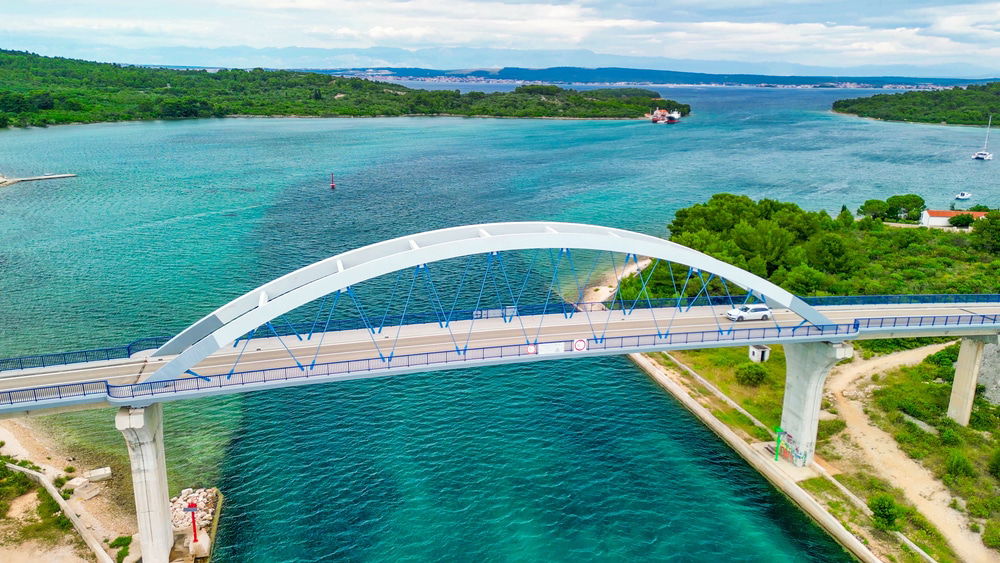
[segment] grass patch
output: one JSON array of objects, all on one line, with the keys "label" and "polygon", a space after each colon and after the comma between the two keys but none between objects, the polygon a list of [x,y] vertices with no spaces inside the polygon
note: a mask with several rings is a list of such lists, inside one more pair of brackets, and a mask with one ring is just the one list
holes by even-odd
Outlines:
[{"label": "grass patch", "polygon": [[819,421],[818,426],[817,441],[821,442],[829,440],[832,437],[846,428],[846,422],[838,418],[839,419],[821,420]]},{"label": "grass patch", "polygon": [[747,364],[747,351],[744,347],[677,351],[671,353],[676,357],[719,388],[722,392],[771,429],[780,424],[785,375],[785,361],[782,346],[772,346],[771,356],[768,361],[758,364],[764,372],[764,376],[754,388],[738,383],[736,373],[738,367]]},{"label": "grass patch", "polygon": [[29,521],[15,530],[13,538],[20,542],[34,540],[49,544],[55,544],[62,540],[72,528],[72,523],[62,512],[58,502],[50,496],[46,490],[23,473],[8,468],[6,464],[10,463],[37,470],[37,466],[25,460],[18,460],[10,456],[0,456],[0,519],[5,519],[13,500],[32,491],[38,491],[39,504],[36,509],[36,518]]},{"label": "grass patch", "polygon": [[19,535],[21,541],[37,540],[49,544],[58,543],[72,528],[72,523],[63,513],[57,502],[42,488],[38,486],[40,502],[36,510],[38,520],[28,523],[20,528]]},{"label": "grass patch", "polygon": [[1000,549],[1000,520],[991,520],[986,523],[982,536],[982,540],[986,546],[995,549]]},{"label": "grass patch", "polygon": [[757,441],[770,441],[774,439],[766,430],[754,424],[752,420],[742,413],[730,407],[722,408],[713,409],[713,413],[718,419],[729,427],[741,429]]},{"label": "grass patch", "polygon": [[[896,528],[940,563],[960,561],[940,532],[906,500],[901,489],[895,488],[888,482],[867,472],[860,472],[838,474],[835,478],[870,506],[872,503],[886,505],[886,499],[891,499],[893,504],[892,512],[894,516],[890,529]],[[872,527],[879,528],[879,523],[869,518]],[[913,561],[921,561],[913,553]],[[882,499],[877,502],[872,499]]]},{"label": "grass patch", "polygon": [[808,491],[814,493],[839,493],[840,491],[827,479],[823,477],[816,477],[797,482],[799,486]]},{"label": "grass patch", "polygon": [[8,468],[5,463],[16,461],[8,456],[0,456],[0,517],[5,517],[9,510],[11,502],[16,498],[21,496],[36,488],[36,484],[24,474]]},{"label": "grass patch", "polygon": [[122,563],[129,554],[129,549],[133,538],[130,536],[119,536],[108,544],[110,548],[119,550],[116,554],[116,563]]}]

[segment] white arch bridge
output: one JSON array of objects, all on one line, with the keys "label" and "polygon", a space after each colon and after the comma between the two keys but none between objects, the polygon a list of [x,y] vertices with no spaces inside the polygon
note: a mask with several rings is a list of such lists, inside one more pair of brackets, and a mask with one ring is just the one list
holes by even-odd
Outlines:
[{"label": "white arch bridge", "polygon": [[[155,562],[172,544],[167,516],[160,403],[168,401],[282,387],[495,364],[676,349],[763,344],[784,344],[788,366],[782,421],[794,462],[808,464],[814,448],[823,383],[832,365],[851,354],[845,342],[855,339],[950,335],[964,338],[949,414],[964,424],[968,422],[983,345],[1000,334],[1000,294],[800,298],[756,275],[686,247],[655,237],[610,227],[557,222],[523,222],[463,226],[400,237],[339,254],[290,273],[234,299],[171,338],[145,338],[126,346],[0,360],[0,416],[13,416],[58,410],[120,406],[117,423],[129,443],[144,556]],[[750,302],[765,302],[772,311],[762,320],[737,322],[722,316],[723,311]],[[589,302],[595,282],[607,271],[612,277],[600,285],[632,288]],[[673,297],[653,299],[652,292]],[[375,289],[363,295],[367,283]]]}]

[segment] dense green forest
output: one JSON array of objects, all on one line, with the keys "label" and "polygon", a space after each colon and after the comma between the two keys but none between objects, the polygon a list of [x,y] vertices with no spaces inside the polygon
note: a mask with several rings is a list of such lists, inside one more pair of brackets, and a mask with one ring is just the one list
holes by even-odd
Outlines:
[{"label": "dense green forest", "polygon": [[833,111],[867,117],[888,120],[958,124],[985,125],[990,114],[1000,115],[1000,81],[984,84],[933,91],[916,91],[899,94],[881,94],[869,97],[839,100],[833,103]]},{"label": "dense green forest", "polygon": [[[993,211],[966,232],[921,228],[891,228],[872,216],[859,220],[845,207],[836,218],[823,211],[809,212],[792,203],[727,194],[716,194],[707,202],[679,210],[669,225],[672,241],[698,250],[764,277],[797,295],[860,295],[926,293],[1000,293],[1000,211]],[[678,293],[669,268],[662,265],[654,271],[648,286],[651,297],[675,297]],[[633,300],[642,286],[636,275],[622,284],[623,297]],[[909,206],[923,207],[920,196],[907,196],[904,200]],[[675,279],[684,280],[686,268],[674,272]],[[690,287],[692,294],[700,288]]]},{"label": "dense green forest", "polygon": [[53,124],[126,120],[253,115],[351,116],[446,115],[522,117],[637,118],[657,107],[677,108],[686,115],[691,107],[661,98],[655,91],[630,88],[579,92],[554,86],[522,86],[511,92],[462,94],[453,90],[427,91],[357,78],[337,77],[317,73],[261,69],[205,71],[124,66],[0,50],[0,126],[41,126]]}]

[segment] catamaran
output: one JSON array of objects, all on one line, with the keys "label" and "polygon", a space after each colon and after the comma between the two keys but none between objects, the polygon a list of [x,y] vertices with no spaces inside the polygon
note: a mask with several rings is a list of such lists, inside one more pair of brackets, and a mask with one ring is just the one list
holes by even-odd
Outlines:
[{"label": "catamaran", "polygon": [[993,154],[988,151],[988,146],[989,136],[992,119],[992,114],[989,117],[987,129],[986,136],[983,149],[973,154],[971,158],[978,160],[993,160]]}]

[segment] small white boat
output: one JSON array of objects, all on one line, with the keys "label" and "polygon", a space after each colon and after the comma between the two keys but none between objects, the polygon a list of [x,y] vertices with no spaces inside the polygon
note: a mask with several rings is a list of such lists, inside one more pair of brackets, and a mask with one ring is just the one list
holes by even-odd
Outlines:
[{"label": "small white boat", "polygon": [[969,192],[963,191],[956,194],[955,199],[958,200],[967,200],[971,198],[973,194]]},{"label": "small white boat", "polygon": [[993,154],[988,151],[988,144],[991,125],[992,119],[992,114],[989,117],[985,140],[983,149],[973,154],[971,158],[978,160],[984,160],[984,161],[993,159]]}]

